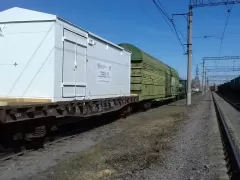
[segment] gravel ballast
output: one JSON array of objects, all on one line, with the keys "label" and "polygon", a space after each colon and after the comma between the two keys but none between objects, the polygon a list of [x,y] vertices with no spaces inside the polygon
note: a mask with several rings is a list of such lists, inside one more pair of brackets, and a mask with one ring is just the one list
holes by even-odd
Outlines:
[{"label": "gravel ballast", "polygon": [[76,180],[105,179],[131,179],[135,180],[144,179],[171,179],[175,180],[202,179],[226,179],[226,172],[219,130],[218,131],[216,116],[210,92],[203,97],[199,95],[194,96],[192,100],[192,106],[188,107],[185,106],[185,100],[180,101],[130,116],[125,119],[120,119],[116,121],[81,134],[75,138],[65,141],[58,146],[50,147],[40,151],[36,151],[24,156],[20,159],[8,161],[4,166],[9,168],[1,169],[0,174],[0,179],[36,179],[59,180],[72,179]]},{"label": "gravel ballast", "polygon": [[131,127],[127,128],[113,136],[101,141],[88,150],[79,153],[68,160],[60,162],[58,165],[51,168],[44,172],[32,177],[32,179],[126,179],[171,179],[175,180],[194,179],[215,179],[220,176],[223,179],[227,179],[219,131],[218,130],[215,112],[210,92],[203,97],[199,96],[193,97],[193,105],[190,107],[185,107],[185,102],[182,101],[162,107],[150,110],[150,111],[132,116],[122,121],[126,121]]}]

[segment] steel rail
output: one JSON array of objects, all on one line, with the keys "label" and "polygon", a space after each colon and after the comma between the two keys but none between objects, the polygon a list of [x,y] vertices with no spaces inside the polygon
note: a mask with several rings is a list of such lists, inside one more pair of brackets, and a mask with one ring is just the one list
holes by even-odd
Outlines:
[{"label": "steel rail", "polygon": [[215,107],[218,120],[219,127],[224,148],[226,158],[225,159],[227,162],[228,173],[231,180],[235,180],[240,179],[240,159],[235,145],[229,132],[224,116],[222,111],[219,106],[217,101],[212,92],[212,96]]},{"label": "steel rail", "polygon": [[[63,142],[71,139],[76,138],[82,134],[81,132],[78,132],[82,129],[76,129],[78,130],[71,131],[66,134],[61,135],[54,140],[50,142],[50,141],[44,143],[44,148],[36,149],[24,149],[26,148],[21,149],[21,152],[15,153],[11,152],[9,153],[5,153],[2,155],[0,155],[0,165],[6,161],[10,160],[34,151],[40,151],[47,147],[52,146],[56,145],[55,144]],[[136,113],[141,113],[141,111],[136,111],[138,112],[133,112],[127,115],[130,116]],[[193,92],[192,91],[193,95],[197,95],[198,93]],[[94,128],[90,128],[89,130],[94,129],[99,127],[92,127]],[[166,102],[166,104],[162,104],[165,105],[170,103],[168,102]],[[66,135],[68,134],[72,134],[73,132],[73,135]],[[182,98],[180,99],[184,99],[186,98]],[[161,105],[159,107],[163,106]]]},{"label": "steel rail", "polygon": [[232,106],[237,110],[240,111],[240,106],[226,98],[219,93],[217,93],[218,95]]},{"label": "steel rail", "polygon": [[[77,134],[72,135],[65,137],[60,137],[55,140],[50,142],[46,142],[44,145],[44,148],[34,149],[22,149],[22,151],[17,153],[12,153],[12,152],[2,157],[0,155],[0,164],[4,162],[5,161],[22,156],[27,153],[29,153],[35,151],[43,150],[47,147],[52,146],[58,143],[62,143],[61,142],[69,140],[81,135],[81,133],[79,133]],[[78,131],[80,130],[77,130],[75,131],[70,132],[73,133]]]}]

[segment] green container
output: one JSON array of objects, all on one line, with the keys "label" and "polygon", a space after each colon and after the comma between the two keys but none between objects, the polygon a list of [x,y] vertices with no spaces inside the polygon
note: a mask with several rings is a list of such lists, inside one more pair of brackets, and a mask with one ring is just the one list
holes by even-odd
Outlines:
[{"label": "green container", "polygon": [[140,100],[144,100],[157,99],[177,96],[179,88],[179,76],[177,71],[163,63],[157,59],[153,57],[136,47],[130,44],[120,44],[118,45],[132,52],[131,61],[131,93],[139,95]]},{"label": "green container", "polygon": [[187,91],[187,80],[180,79],[179,82],[179,95],[182,97],[186,97]]}]

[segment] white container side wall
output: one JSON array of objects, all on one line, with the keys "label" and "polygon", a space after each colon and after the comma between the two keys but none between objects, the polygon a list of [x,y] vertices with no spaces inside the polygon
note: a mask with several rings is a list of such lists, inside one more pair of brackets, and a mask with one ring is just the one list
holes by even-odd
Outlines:
[{"label": "white container side wall", "polygon": [[89,38],[93,40],[93,45],[88,44],[88,48],[87,53],[88,57],[87,72],[88,72],[87,77],[88,86],[87,91],[87,97],[93,98],[106,97],[130,96],[130,55],[130,53],[113,46],[90,35]]},{"label": "white container side wall", "polygon": [[5,98],[31,98],[52,99],[53,95],[54,70],[55,48],[54,50],[55,42],[55,22],[29,22],[23,23],[12,23],[0,24],[5,29],[0,37],[0,81],[0,97]]},{"label": "white container side wall", "polygon": [[[111,45],[107,42],[100,40],[94,36],[88,34],[87,32],[60,20],[57,20],[56,27],[56,34],[55,41],[56,45],[55,58],[55,67],[54,90],[54,101],[64,101],[76,99],[80,100],[83,99],[95,99],[106,98],[130,95],[130,63],[131,53]],[[92,43],[88,42],[92,39]]]}]

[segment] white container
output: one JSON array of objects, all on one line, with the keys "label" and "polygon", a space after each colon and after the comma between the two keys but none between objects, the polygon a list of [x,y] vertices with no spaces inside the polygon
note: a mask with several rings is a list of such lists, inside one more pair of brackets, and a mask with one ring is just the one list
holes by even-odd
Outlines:
[{"label": "white container", "polygon": [[74,25],[54,15],[18,8],[13,8],[0,12],[0,98],[46,99],[52,101],[50,102],[89,99],[95,99],[106,98],[130,95],[130,77],[131,53],[126,51],[122,48],[97,36]]}]

